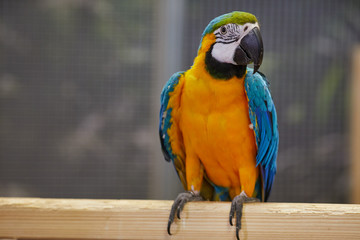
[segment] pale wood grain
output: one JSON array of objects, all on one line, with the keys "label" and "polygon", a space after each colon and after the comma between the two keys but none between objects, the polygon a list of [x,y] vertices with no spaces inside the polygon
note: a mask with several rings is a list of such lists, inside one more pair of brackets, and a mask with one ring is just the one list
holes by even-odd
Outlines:
[{"label": "pale wood grain", "polygon": [[350,149],[351,157],[350,173],[351,179],[351,202],[356,203],[360,203],[360,45],[353,52],[352,70],[351,93],[350,133],[350,143],[351,151]]},{"label": "pale wood grain", "polygon": [[[84,200],[62,199],[10,198],[0,198],[0,238],[44,238],[49,239],[53,238],[64,239],[235,239],[235,229],[228,224],[229,202],[196,202],[187,204],[182,215],[182,219],[176,221],[172,228],[173,236],[168,236],[166,230],[167,220],[172,201],[136,200]],[[240,239],[360,239],[360,205],[340,204],[262,203],[249,203],[244,206],[243,228]]]}]

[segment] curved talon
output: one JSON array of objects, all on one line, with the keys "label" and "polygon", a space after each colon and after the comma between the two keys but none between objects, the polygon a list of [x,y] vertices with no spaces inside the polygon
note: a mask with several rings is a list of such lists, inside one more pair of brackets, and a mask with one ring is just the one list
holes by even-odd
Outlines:
[{"label": "curved talon", "polygon": [[237,240],[240,240],[239,234],[240,228],[238,227],[236,227],[236,236]]},{"label": "curved talon", "polygon": [[229,215],[229,222],[232,227],[233,225],[232,220],[235,213],[236,219],[236,236],[237,240],[240,240],[239,233],[241,229],[241,220],[242,216],[243,204],[247,202],[255,202],[260,200],[256,198],[251,198],[247,196],[245,192],[244,191],[239,194],[239,195],[235,197],[232,201],[231,207]]},{"label": "curved talon", "polygon": [[180,193],[175,200],[170,211],[169,219],[168,222],[167,231],[169,235],[172,235],[170,230],[171,228],[171,224],[174,222],[175,214],[177,218],[181,220],[180,215],[186,203],[192,201],[199,201],[203,200],[203,199],[198,192],[191,192],[187,191],[189,192]]},{"label": "curved talon", "polygon": [[182,210],[181,204],[182,205],[184,206],[186,202],[182,203],[184,202],[182,200],[179,204],[179,205],[177,209],[177,218],[180,219],[181,219],[180,214]]},{"label": "curved talon", "polygon": [[172,235],[170,231],[171,226],[172,222],[169,220],[168,222],[167,231],[169,235]]}]

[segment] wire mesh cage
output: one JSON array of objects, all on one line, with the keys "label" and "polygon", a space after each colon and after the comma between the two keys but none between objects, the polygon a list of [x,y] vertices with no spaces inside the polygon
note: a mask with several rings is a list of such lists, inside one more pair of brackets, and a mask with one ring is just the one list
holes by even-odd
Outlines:
[{"label": "wire mesh cage", "polygon": [[264,61],[260,69],[270,81],[272,93],[278,111],[280,138],[277,175],[270,201],[317,202],[348,202],[348,152],[349,72],[352,48],[360,42],[360,3],[355,0],[288,1],[284,0],[266,1],[217,1],[131,0],[117,1],[17,1],[1,0],[0,8],[0,196],[96,198],[174,198],[181,188],[173,167],[162,159],[157,133],[159,101],[161,87],[174,72],[189,69],[196,55],[202,31],[211,19],[223,13],[239,10],[254,13],[259,19],[265,47]]}]

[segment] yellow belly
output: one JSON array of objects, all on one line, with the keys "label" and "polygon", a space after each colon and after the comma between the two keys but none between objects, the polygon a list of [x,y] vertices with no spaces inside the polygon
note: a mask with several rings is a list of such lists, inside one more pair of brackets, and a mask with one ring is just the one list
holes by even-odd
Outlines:
[{"label": "yellow belly", "polygon": [[[196,155],[199,159],[204,167],[207,175],[212,182],[219,186],[230,187],[240,187],[247,184],[240,180],[240,175],[241,169],[256,169],[256,145],[253,131],[250,127],[250,121],[248,111],[248,103],[244,88],[244,79],[233,78],[225,81],[221,80],[196,78],[189,73],[185,76],[186,80],[183,87],[181,101],[181,106],[179,110],[179,126],[182,133],[186,155]],[[256,173],[253,177],[257,179],[258,173]]]}]

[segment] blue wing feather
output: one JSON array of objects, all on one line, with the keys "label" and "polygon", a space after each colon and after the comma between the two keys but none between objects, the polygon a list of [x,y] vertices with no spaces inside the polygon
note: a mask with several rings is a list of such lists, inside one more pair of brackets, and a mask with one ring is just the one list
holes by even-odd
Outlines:
[{"label": "blue wing feather", "polygon": [[159,135],[163,154],[166,161],[170,161],[170,160],[174,161],[175,157],[173,154],[167,131],[171,126],[171,113],[172,109],[168,108],[169,96],[170,98],[169,93],[173,92],[175,88],[179,81],[180,76],[185,72],[178,72],[174,74],[173,74],[163,88],[160,99],[161,108],[160,106],[159,125]]},{"label": "blue wing feather", "polygon": [[248,69],[245,79],[245,88],[249,103],[249,115],[254,131],[258,148],[258,152],[256,158],[257,165],[260,165],[261,173],[263,179],[264,199],[266,202],[270,194],[276,171],[276,161],[278,149],[279,136],[278,132],[276,111],[269,89],[269,83],[264,75],[260,73],[253,74],[253,69],[249,68]]}]

